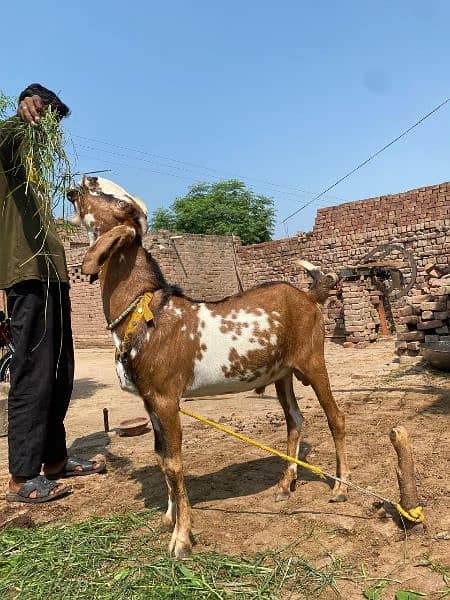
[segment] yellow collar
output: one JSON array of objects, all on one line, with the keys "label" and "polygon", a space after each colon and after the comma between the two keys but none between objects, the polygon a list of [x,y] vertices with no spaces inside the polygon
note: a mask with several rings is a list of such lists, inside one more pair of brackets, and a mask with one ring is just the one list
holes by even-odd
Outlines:
[{"label": "yellow collar", "polygon": [[151,322],[154,318],[150,305],[154,294],[150,292],[145,292],[141,297],[136,300],[115,320],[107,326],[107,329],[112,330],[127,316],[131,313],[131,317],[127,325],[120,349],[121,354],[127,353],[131,345],[131,341],[136,332],[139,325],[142,320],[146,323]]}]

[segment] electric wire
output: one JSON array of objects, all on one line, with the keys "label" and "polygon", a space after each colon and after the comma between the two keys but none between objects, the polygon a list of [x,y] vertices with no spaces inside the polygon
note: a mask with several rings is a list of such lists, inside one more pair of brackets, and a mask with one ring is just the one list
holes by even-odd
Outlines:
[{"label": "electric wire", "polygon": [[371,155],[369,157],[339,179],[302,206],[282,220],[282,224],[285,224],[287,221],[310,205],[314,203],[328,192],[368,163],[402,138],[424,121],[439,110],[450,101],[449,97],[421,118],[415,123],[380,149]]},{"label": "electric wire", "polygon": [[[110,142],[76,134],[71,133],[72,138],[76,138],[97,144],[101,144],[127,151],[183,165],[185,167],[178,167],[173,165],[167,166],[178,170],[183,170],[187,172],[194,172],[186,167],[191,167],[220,175],[225,175],[254,182],[275,188],[286,190],[291,190],[296,193],[283,192],[287,195],[298,196],[300,194],[313,196],[317,193],[315,192],[284,184],[279,184],[263,179],[256,178],[252,176],[248,177],[229,171],[216,169],[195,163],[176,159],[166,156]],[[154,162],[140,157],[117,153],[100,148],[95,148],[89,147],[89,149],[116,155],[133,160],[141,160],[145,162],[153,163]],[[336,196],[328,196],[334,200],[343,201],[343,199]],[[81,147],[83,145],[77,144]]]},{"label": "electric wire", "polygon": [[[145,167],[112,161],[108,158],[90,156],[77,152],[77,156],[94,160],[107,164],[119,166],[126,168],[131,168],[146,172],[184,179],[193,183],[197,183],[199,180],[195,173],[187,169],[180,169],[189,173],[193,173],[190,177],[164,171],[165,172]],[[86,149],[92,151],[96,151],[105,152],[109,155],[116,156],[121,158],[134,160],[134,157],[124,154],[111,151],[107,151],[95,147],[77,143],[76,148]],[[299,195],[286,191],[270,190],[270,192],[276,195],[278,201],[282,200],[285,196],[290,196],[298,199]],[[151,165],[156,164],[149,160],[139,159]],[[209,175],[207,182],[211,183],[213,182]],[[169,168],[173,167],[170,165],[165,165]],[[251,184],[252,180],[246,180]]]}]

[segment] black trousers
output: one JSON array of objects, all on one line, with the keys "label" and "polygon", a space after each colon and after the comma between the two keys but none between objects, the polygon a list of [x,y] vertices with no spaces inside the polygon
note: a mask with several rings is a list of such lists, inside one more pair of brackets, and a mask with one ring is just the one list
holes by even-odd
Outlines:
[{"label": "black trousers", "polygon": [[39,474],[43,463],[52,464],[64,459],[67,455],[64,421],[73,387],[74,358],[71,325],[69,286],[65,283],[51,283],[31,280],[15,284],[6,291],[8,310],[11,321],[12,340],[15,350],[11,364],[11,382],[8,403],[8,418],[9,470],[13,476],[30,478]]}]

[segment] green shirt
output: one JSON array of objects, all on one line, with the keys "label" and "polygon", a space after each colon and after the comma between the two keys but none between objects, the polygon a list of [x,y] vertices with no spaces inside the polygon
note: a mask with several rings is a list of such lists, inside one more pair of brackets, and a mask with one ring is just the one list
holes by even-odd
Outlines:
[{"label": "green shirt", "polygon": [[7,138],[5,132],[0,130],[0,154],[0,289],[5,289],[21,281],[35,279],[43,281],[68,281],[67,270],[64,248],[56,229],[56,225],[52,222],[46,233],[41,226],[41,220],[37,207],[37,203],[31,189],[26,190],[26,176],[24,167],[17,168],[14,164],[12,144]]}]

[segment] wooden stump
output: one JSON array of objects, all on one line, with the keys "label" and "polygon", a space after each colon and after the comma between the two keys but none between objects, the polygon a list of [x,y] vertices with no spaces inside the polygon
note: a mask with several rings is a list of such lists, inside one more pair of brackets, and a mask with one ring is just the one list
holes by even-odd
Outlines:
[{"label": "wooden stump", "polygon": [[[411,446],[407,430],[402,426],[396,426],[390,431],[389,436],[391,442],[397,454],[398,460],[398,464],[396,471],[400,492],[400,505],[406,512],[419,506],[420,503],[418,495],[415,477],[414,465]],[[413,527],[422,523],[417,523],[407,520],[404,516],[404,526]]]}]

